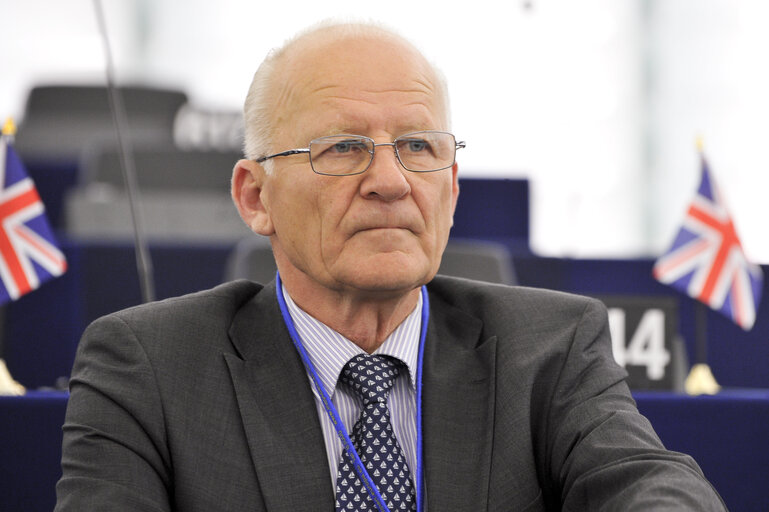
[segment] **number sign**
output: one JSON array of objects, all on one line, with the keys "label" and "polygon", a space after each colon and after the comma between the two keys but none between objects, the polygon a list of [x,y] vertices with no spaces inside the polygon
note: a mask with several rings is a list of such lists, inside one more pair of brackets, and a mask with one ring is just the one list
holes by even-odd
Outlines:
[{"label": "number sign", "polygon": [[671,297],[610,296],[601,298],[608,308],[609,322],[614,357],[618,364],[626,368],[629,374],[628,382],[631,389],[650,389],[669,390],[678,388],[686,368],[685,357],[681,341],[677,338],[678,316],[678,308],[677,301]]}]

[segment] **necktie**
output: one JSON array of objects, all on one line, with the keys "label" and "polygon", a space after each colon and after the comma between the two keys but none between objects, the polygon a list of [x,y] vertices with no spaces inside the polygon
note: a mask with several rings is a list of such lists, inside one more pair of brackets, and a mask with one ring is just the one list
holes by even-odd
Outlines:
[{"label": "necktie", "polygon": [[[353,429],[351,437],[355,449],[390,511],[416,511],[415,491],[409,469],[392,427],[387,401],[394,380],[399,374],[399,362],[384,356],[361,354],[351,359],[343,369],[340,380],[350,386],[363,401],[361,414]],[[374,502],[356,473],[351,459],[345,450],[341,455],[336,484],[336,512],[377,511]]]}]

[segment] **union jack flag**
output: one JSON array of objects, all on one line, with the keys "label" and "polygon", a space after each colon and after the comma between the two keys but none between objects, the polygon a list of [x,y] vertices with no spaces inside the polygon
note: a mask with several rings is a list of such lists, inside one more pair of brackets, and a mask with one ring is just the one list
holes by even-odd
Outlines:
[{"label": "union jack flag", "polygon": [[32,180],[28,176],[19,158],[5,137],[0,137],[0,281],[0,303],[14,300],[27,293],[38,288],[41,284],[64,273],[67,267],[66,259],[55,243],[52,231],[45,215],[45,209]]},{"label": "union jack flag", "polygon": [[728,317],[745,330],[750,330],[755,322],[763,281],[763,274],[760,267],[747,261],[731,218],[710,174],[706,160],[702,157],[701,182],[672,246],[654,265],[653,274],[656,279],[681,291]]}]

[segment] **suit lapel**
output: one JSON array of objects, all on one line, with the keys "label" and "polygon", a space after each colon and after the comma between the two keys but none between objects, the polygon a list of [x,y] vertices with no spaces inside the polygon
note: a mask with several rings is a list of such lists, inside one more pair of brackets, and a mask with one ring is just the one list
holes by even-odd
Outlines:
[{"label": "suit lapel", "polygon": [[480,320],[443,302],[437,295],[430,294],[431,309],[425,348],[423,386],[423,430],[425,485],[429,510],[485,510],[487,506],[491,450],[493,441],[496,337],[480,340],[482,324]]},{"label": "suit lapel", "polygon": [[313,397],[305,370],[283,323],[275,295],[275,282],[266,287],[241,309],[235,317],[230,330],[230,337],[238,354],[225,354],[253,461],[266,508],[271,511],[312,511],[333,509],[334,501],[324,443]]}]

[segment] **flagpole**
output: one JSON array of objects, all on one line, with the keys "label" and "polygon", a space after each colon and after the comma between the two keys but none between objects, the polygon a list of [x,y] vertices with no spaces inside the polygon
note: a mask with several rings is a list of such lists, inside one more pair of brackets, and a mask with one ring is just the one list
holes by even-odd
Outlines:
[{"label": "flagpole", "polygon": [[707,306],[695,300],[695,363],[692,367],[685,381],[685,390],[690,395],[715,394],[719,392],[721,388],[717,382],[707,362]]},{"label": "flagpole", "polygon": [[[0,335],[0,395],[21,395],[25,394],[26,390],[21,384],[14,380],[7,368],[4,358],[4,350],[3,337]],[[4,143],[8,144],[12,143],[16,130],[13,120],[10,116],[3,125],[0,137],[2,137]],[[0,312],[4,320],[5,307]],[[3,161],[0,165],[6,165]]]},{"label": "flagpole", "polygon": [[[695,363],[692,367],[689,374],[685,380],[685,390],[689,395],[716,394],[721,389],[714,377],[708,364],[707,347],[707,306],[698,300],[695,300]],[[702,136],[698,136],[696,140],[696,145],[701,161],[704,159],[704,145]]]},{"label": "flagpole", "polygon": [[[9,394],[5,392],[5,389],[1,382],[7,381],[8,379],[13,380],[5,367],[4,356],[4,336],[0,333],[0,366],[1,364],[0,372],[5,371],[4,375],[0,375],[0,395]],[[2,131],[0,133],[0,138],[4,144],[8,144],[12,143],[15,132],[15,125],[12,118],[8,117],[2,127]],[[4,333],[5,313],[6,309],[3,305],[0,309],[0,328],[1,326]],[[4,166],[6,162],[0,162],[0,166]],[[1,156],[5,159],[5,153]]]}]

